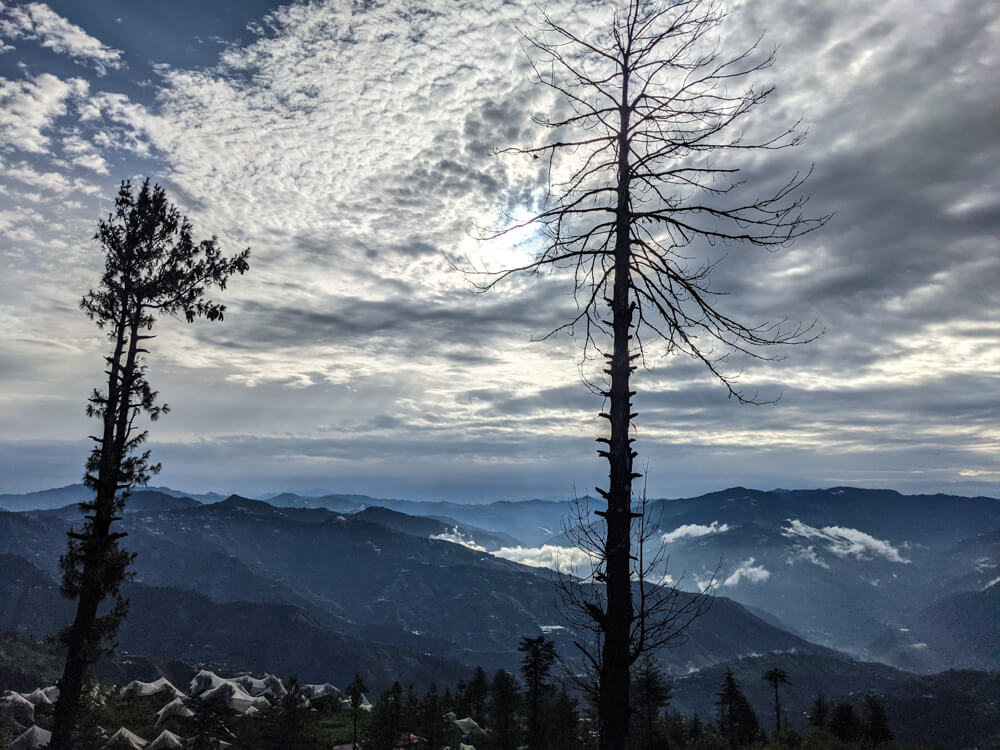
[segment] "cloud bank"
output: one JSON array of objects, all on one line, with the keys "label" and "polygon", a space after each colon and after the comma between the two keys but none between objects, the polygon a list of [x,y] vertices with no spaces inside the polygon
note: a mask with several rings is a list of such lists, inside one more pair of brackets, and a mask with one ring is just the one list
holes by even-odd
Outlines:
[{"label": "cloud bank", "polygon": [[545,567],[565,574],[583,576],[588,575],[594,559],[586,552],[574,547],[564,547],[553,545],[544,545],[539,547],[504,547],[494,552],[495,556],[533,567]]},{"label": "cloud bank", "polygon": [[452,531],[431,535],[430,539],[445,541],[461,545],[467,548],[482,552],[486,552],[486,548],[475,542],[475,540],[467,536],[456,526]]}]

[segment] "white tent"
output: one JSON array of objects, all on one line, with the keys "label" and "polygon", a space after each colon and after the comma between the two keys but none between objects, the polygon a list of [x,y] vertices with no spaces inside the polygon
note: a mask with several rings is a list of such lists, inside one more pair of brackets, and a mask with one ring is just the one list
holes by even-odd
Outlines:
[{"label": "white tent", "polygon": [[53,702],[42,688],[37,688],[30,693],[22,693],[22,696],[36,706],[41,706],[52,705]]},{"label": "white tent", "polygon": [[205,700],[219,700],[236,712],[243,713],[251,706],[255,706],[261,709],[269,707],[270,703],[264,697],[252,697],[238,685],[232,682],[223,681],[220,685],[201,694],[201,698]]},{"label": "white tent", "polygon": [[165,720],[173,716],[177,716],[183,718],[187,718],[193,716],[193,711],[186,706],[180,698],[175,698],[160,709],[157,713],[158,718],[156,722],[157,726]]},{"label": "white tent", "polygon": [[179,736],[167,730],[164,730],[147,746],[146,750],[163,750],[183,747],[183,742]]},{"label": "white tent", "polygon": [[191,695],[199,695],[209,690],[217,688],[227,681],[208,670],[202,670],[190,681],[189,691]]},{"label": "white tent", "polygon": [[13,720],[23,725],[29,725],[34,723],[34,717],[35,705],[18,692],[9,691],[2,697],[0,697],[0,723],[9,720]]},{"label": "white tent", "polygon": [[122,727],[112,735],[104,746],[110,750],[141,750],[150,743],[124,727]]},{"label": "white tent", "polygon": [[[362,694],[359,709],[370,713],[374,707],[372,705],[365,695]],[[340,703],[345,706],[351,707],[351,699],[344,697],[346,698],[341,698]]]},{"label": "white tent", "polygon": [[51,732],[41,728],[36,725],[33,725],[13,741],[10,746],[10,750],[29,750],[35,748],[40,748],[47,747],[51,740]]},{"label": "white tent", "polygon": [[255,678],[249,675],[243,675],[227,681],[237,684],[241,687],[250,695],[256,697],[269,695],[280,698],[285,695],[287,691],[281,680],[273,675],[265,674],[264,678]]},{"label": "white tent", "polygon": [[177,688],[168,680],[164,676],[152,682],[133,681],[129,683],[122,689],[122,693],[126,695],[131,695],[146,696],[158,694],[162,692],[167,692],[176,697],[184,697],[184,693]]},{"label": "white tent", "polygon": [[340,696],[341,691],[329,682],[320,684],[307,684],[302,686],[302,691],[305,696],[311,700],[314,700],[326,696]]}]

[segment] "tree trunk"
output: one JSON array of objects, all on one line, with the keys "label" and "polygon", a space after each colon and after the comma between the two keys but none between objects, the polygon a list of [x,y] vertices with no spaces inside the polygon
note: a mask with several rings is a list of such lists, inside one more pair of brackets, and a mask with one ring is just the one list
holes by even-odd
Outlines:
[{"label": "tree trunk", "polygon": [[[67,653],[63,676],[59,682],[60,693],[54,709],[53,730],[50,746],[52,750],[72,750],[83,685],[90,667],[96,661],[100,647],[100,634],[95,632],[105,573],[105,565],[113,540],[110,529],[114,516],[114,503],[117,492],[121,464],[127,439],[129,404],[137,354],[138,315],[131,321],[119,319],[115,351],[109,366],[108,394],[104,413],[100,460],[91,526],[86,532],[87,538],[81,540],[84,550],[84,564],[77,612],[66,639]],[[127,338],[129,351],[122,352]],[[125,363],[120,362],[124,353]]]},{"label": "tree trunk", "polygon": [[607,531],[605,552],[607,600],[599,691],[600,750],[620,750],[625,747],[629,725],[630,703],[630,631],[633,618],[633,608],[630,571],[632,452],[629,437],[631,410],[629,383],[630,379],[630,350],[632,307],[629,297],[630,227],[628,138],[628,79],[625,75],[619,112],[618,167],[614,282],[612,304],[614,342],[611,363],[609,467],[610,486],[606,497],[608,506],[605,516]]},{"label": "tree trunk", "polygon": [[67,640],[67,654],[63,675],[59,682],[60,693],[54,711],[51,750],[72,750],[73,744],[72,734],[77,722],[83,685],[92,658],[89,653],[93,647],[87,636],[97,615],[99,603],[99,593],[91,587],[87,587],[80,595],[77,614]]},{"label": "tree trunk", "polygon": [[780,707],[778,686],[777,681],[774,686],[775,698],[775,738],[780,732]]}]

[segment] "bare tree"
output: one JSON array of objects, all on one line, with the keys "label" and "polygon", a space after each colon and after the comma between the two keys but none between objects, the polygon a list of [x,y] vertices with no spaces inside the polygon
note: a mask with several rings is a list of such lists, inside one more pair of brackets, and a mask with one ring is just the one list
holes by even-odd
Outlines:
[{"label": "bare tree", "polygon": [[[78,599],[75,619],[62,635],[67,651],[55,712],[51,745],[54,750],[71,750],[84,680],[127,612],[127,601],[119,594],[133,556],[119,544],[125,533],[111,530],[120,517],[132,488],[146,483],[160,468],[149,461],[150,452],[141,450],[148,434],[136,421],[144,413],[154,420],[167,411],[146,379],[145,354],[158,315],[183,316],[189,323],[199,316],[222,321],[226,306],[204,299],[207,287],[225,288],[229,276],[247,271],[249,249],[226,259],[213,238],[197,243],[192,240],[192,226],[168,200],[163,189],[145,181],[135,194],[129,181],[122,182],[112,215],[99,222],[96,238],[105,252],[105,268],[99,288],[86,293],[80,308],[106,332],[113,346],[106,358],[106,391],[93,390],[86,413],[102,423],[86,465],[84,484],[96,494],[93,500],[79,505],[86,518],[81,531],[70,531],[67,553],[61,557],[63,595]],[[103,601],[113,602],[104,614],[98,614]]]},{"label": "bare tree", "polygon": [[[598,452],[609,462],[609,488],[596,488],[607,503],[600,545],[606,599],[589,611],[602,636],[598,706],[601,750],[624,747],[628,730],[630,663],[636,613],[630,581],[633,471],[631,373],[648,343],[657,342],[668,352],[687,354],[702,363],[740,403],[756,401],[738,389],[721,362],[731,352],[768,360],[769,345],[804,343],[814,337],[810,327],[745,323],[723,310],[709,282],[716,261],[695,262],[690,256],[696,243],[740,243],[776,249],[823,225],[829,217],[807,218],[802,212],[807,199],[800,191],[809,173],[797,173],[763,196],[748,193],[737,164],[719,164],[721,157],[749,151],[783,149],[801,142],[797,123],[771,136],[753,140],[739,129],[772,91],[772,87],[755,88],[747,79],[771,66],[775,57],[754,44],[732,56],[723,55],[713,37],[728,14],[712,0],[625,0],[602,28],[577,32],[542,11],[538,24],[522,31],[537,81],[557,93],[561,116],[535,115],[534,122],[549,134],[540,143],[501,151],[543,160],[548,169],[548,189],[534,216],[483,236],[498,237],[531,225],[545,236],[543,248],[531,263],[486,274],[478,285],[484,292],[514,274],[566,268],[573,274],[578,313],[554,330],[582,330],[584,358],[596,351],[607,360],[606,385],[600,392],[609,403],[610,436],[597,439],[608,447]],[[610,319],[601,311],[605,302],[610,309]]]}]

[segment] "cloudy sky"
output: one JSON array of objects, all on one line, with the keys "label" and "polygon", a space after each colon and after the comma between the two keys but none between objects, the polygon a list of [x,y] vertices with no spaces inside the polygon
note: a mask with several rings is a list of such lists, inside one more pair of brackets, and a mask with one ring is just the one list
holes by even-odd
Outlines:
[{"label": "cloudy sky", "polygon": [[[515,278],[491,294],[477,296],[447,257],[498,267],[525,260],[535,250],[530,232],[484,244],[475,238],[475,226],[496,226],[505,208],[522,215],[540,176],[536,165],[491,152],[540,138],[530,116],[559,105],[532,81],[516,27],[538,18],[534,2],[477,0],[157,3],[112,1],[0,2],[0,492],[28,491],[79,481],[87,448],[86,394],[100,382],[105,339],[78,309],[79,299],[99,278],[103,257],[92,237],[121,180],[149,176],[163,185],[203,237],[214,234],[231,251],[252,247],[252,271],[230,284],[224,323],[161,321],[150,359],[150,378],[173,412],[152,427],[151,446],[165,469],[155,483],[197,491],[325,490],[399,496],[474,500],[564,496],[586,491],[607,473],[593,452],[602,403],[582,385],[579,342],[567,336],[533,341],[574,313],[569,289],[560,277]],[[777,253],[732,246],[715,277],[723,308],[752,320],[816,321],[824,336],[773,364],[731,362],[746,389],[781,401],[771,406],[740,406],[692,360],[652,357],[637,374],[637,445],[655,496],[681,496],[738,484],[760,488],[850,485],[1000,495],[1000,4],[963,0],[776,0],[736,7],[721,40],[735,50],[764,31],[779,58],[763,79],[778,86],[753,126],[783,128],[802,117],[809,134],[802,146],[753,163],[746,179],[766,185],[814,164],[809,190],[816,213],[837,212],[826,228]],[[606,22],[604,7],[582,1],[547,7],[585,36]]]}]

